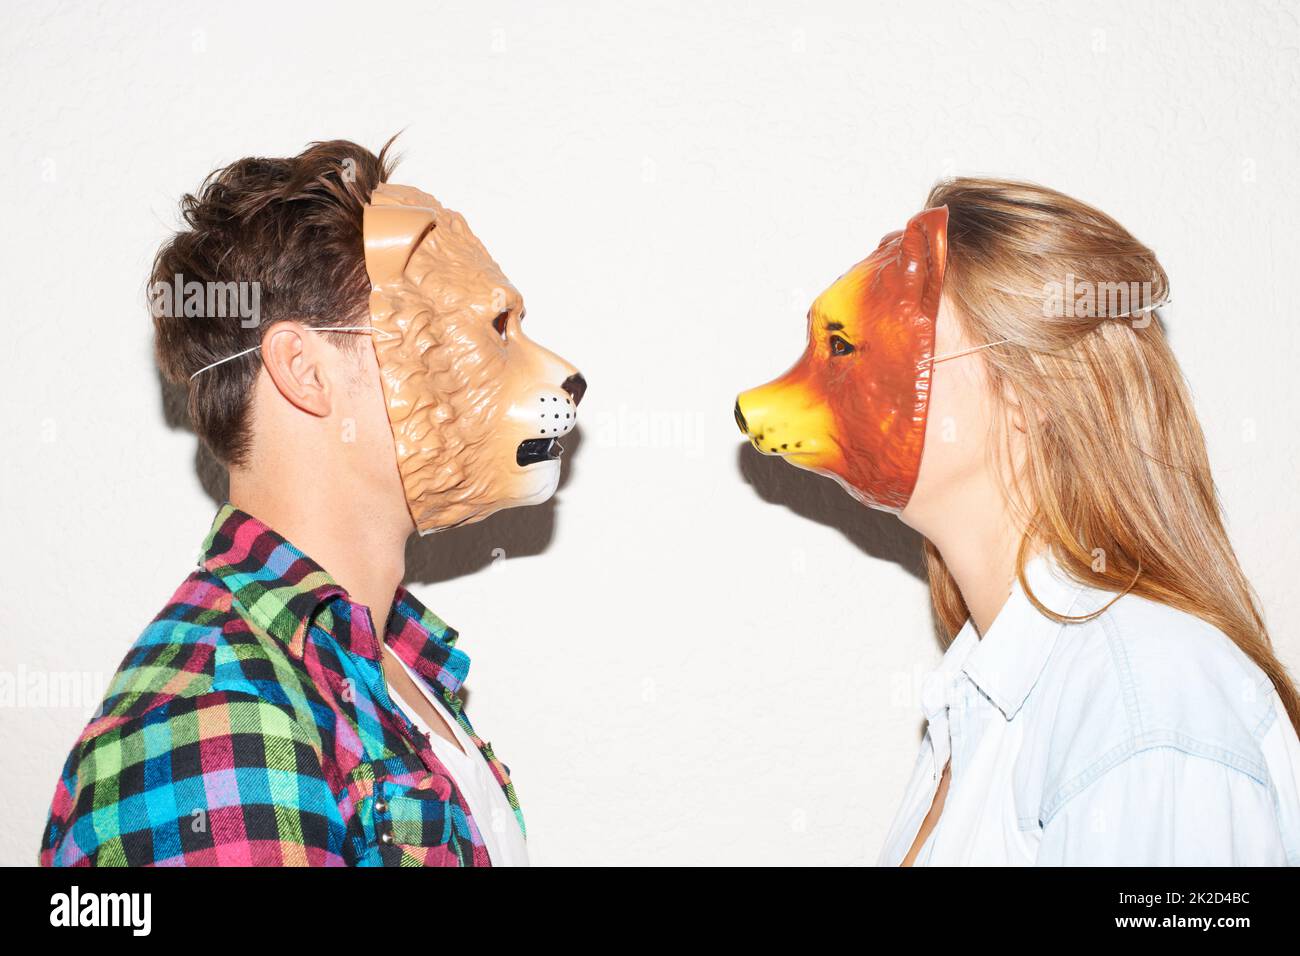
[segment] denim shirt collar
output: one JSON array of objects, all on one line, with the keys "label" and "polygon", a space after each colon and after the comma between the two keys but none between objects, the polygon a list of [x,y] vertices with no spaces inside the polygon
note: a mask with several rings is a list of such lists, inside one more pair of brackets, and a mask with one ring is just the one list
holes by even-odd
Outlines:
[{"label": "denim shirt collar", "polygon": [[[1009,721],[1018,713],[1049,660],[1061,631],[1066,625],[1043,614],[1030,600],[1017,577],[1008,599],[983,637],[968,641],[968,650],[960,664],[961,670],[999,709]],[[1043,552],[1026,562],[1024,576],[1030,591],[1042,605],[1064,617],[1085,613],[1080,608],[1081,598],[1092,589],[1069,578],[1049,553]],[[963,633],[968,630],[974,635],[974,625],[968,621]]]}]

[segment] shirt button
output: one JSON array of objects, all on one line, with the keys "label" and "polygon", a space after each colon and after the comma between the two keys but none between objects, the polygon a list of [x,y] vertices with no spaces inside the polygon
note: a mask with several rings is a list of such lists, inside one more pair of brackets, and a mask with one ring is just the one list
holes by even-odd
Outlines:
[{"label": "shirt button", "polygon": [[374,803],[374,809],[376,812],[381,814],[387,812],[388,806],[385,800],[379,799]]},{"label": "shirt button", "polygon": [[386,845],[392,844],[394,839],[392,833],[386,830],[380,834],[380,841]]}]

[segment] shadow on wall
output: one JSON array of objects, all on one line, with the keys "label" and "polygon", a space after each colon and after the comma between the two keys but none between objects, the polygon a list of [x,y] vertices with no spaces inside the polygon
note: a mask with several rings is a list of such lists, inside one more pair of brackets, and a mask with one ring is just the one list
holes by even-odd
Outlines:
[{"label": "shadow on wall", "polygon": [[564,438],[563,466],[557,494],[544,504],[501,511],[478,523],[424,536],[412,536],[406,544],[406,584],[434,584],[477,572],[499,559],[538,555],[546,550],[553,536],[556,522],[557,498],[572,479],[578,450],[583,442],[580,424]]},{"label": "shadow on wall", "polygon": [[161,392],[164,419],[169,428],[185,430],[196,437],[196,448],[194,467],[203,489],[218,506],[228,499],[228,475],[225,466],[214,457],[203,442],[198,441],[190,422],[188,414],[188,392],[186,387],[168,382],[160,371],[156,370]]},{"label": "shadow on wall", "polygon": [[924,583],[928,581],[923,558],[923,538],[891,514],[867,507],[854,500],[833,480],[792,466],[780,459],[760,454],[748,443],[737,447],[737,464],[742,476],[764,501],[785,506],[800,516],[836,529],[871,558],[893,562]]},{"label": "shadow on wall", "polygon": [[[478,523],[421,537],[414,535],[408,540],[405,554],[406,572],[403,584],[433,584],[448,581],[483,569],[499,558],[538,555],[546,549],[554,535],[557,503],[554,499],[534,507],[508,509]],[[196,437],[195,471],[203,489],[218,507],[228,499],[229,485],[227,470]],[[188,395],[185,387],[167,382],[158,372],[164,418],[169,427],[194,433],[188,418]],[[577,452],[582,442],[581,425],[565,438],[564,464],[558,489],[562,491],[572,477]]]},{"label": "shadow on wall", "polygon": [[[751,445],[743,444],[737,449],[737,464],[742,475],[764,501],[785,506],[801,516],[836,529],[864,553],[874,558],[893,562],[923,583],[929,584],[923,554],[923,537],[905,524],[894,515],[861,505],[840,488],[834,480],[792,466],[777,458],[760,454]],[[933,635],[942,651],[947,645],[938,621],[931,608]],[[922,740],[928,724],[922,719],[915,732],[918,745]]]}]

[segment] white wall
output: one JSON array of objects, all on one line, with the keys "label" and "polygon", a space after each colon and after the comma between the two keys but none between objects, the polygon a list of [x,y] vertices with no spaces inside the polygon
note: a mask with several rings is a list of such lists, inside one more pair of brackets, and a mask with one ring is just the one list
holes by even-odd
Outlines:
[{"label": "white wall", "polygon": [[[784,369],[801,349],[809,299],[919,208],[931,182],[945,173],[983,173],[1035,179],[1100,205],[1156,249],[1173,279],[1172,339],[1196,393],[1231,528],[1285,658],[1298,671],[1297,333],[1286,283],[1300,260],[1297,107],[1300,31],[1295,4],[1083,3],[1070,15],[1029,4],[829,4],[795,13],[776,4],[658,4],[643,10],[541,4],[313,3],[296,12],[266,3],[49,5],[3,16],[0,69],[4,308],[0,672],[12,683],[83,672],[102,682],[190,568],[216,505],[195,467],[196,438],[164,416],[141,291],[154,249],[176,221],[176,200],[215,166],[248,154],[291,155],[315,138],[348,137],[374,147],[403,127],[401,175],[465,214],[527,298],[532,334],[581,366],[590,382],[579,443],[557,502],[418,544],[411,553],[416,593],[457,628],[473,660],[470,713],[514,770],[539,864],[874,861],[922,731],[916,684],[940,654],[914,561],[919,541],[894,521],[857,508],[831,484],[741,451],[731,412],[735,393]],[[60,764],[97,698],[64,706],[0,706],[0,863],[32,862]]]}]

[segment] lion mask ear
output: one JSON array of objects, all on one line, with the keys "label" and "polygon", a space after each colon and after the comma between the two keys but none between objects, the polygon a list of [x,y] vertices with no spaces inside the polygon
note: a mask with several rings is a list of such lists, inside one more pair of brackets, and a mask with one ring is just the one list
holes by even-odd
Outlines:
[{"label": "lion mask ear", "polygon": [[400,200],[383,193],[381,187],[376,189],[371,202],[365,206],[363,216],[364,253],[367,270],[372,286],[377,289],[400,280],[414,251],[434,225],[436,213],[433,208],[398,204]]}]

